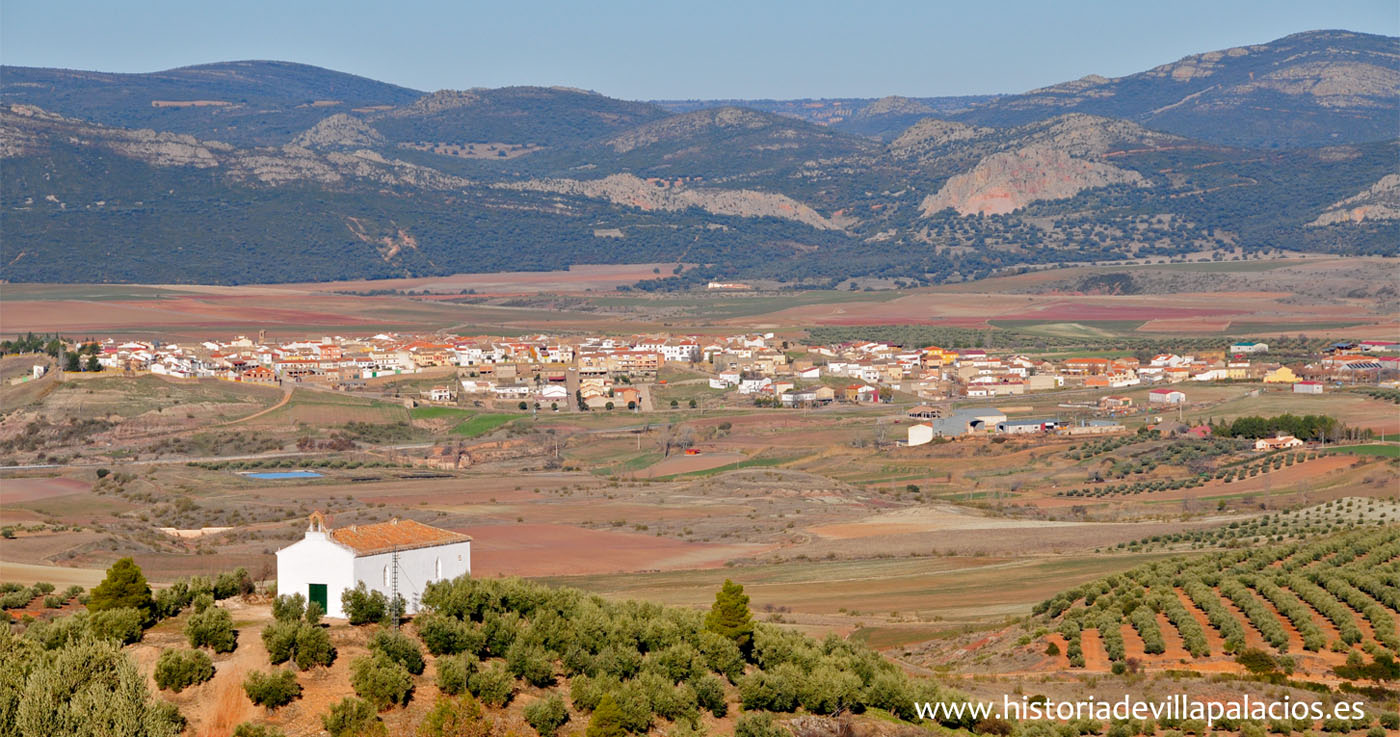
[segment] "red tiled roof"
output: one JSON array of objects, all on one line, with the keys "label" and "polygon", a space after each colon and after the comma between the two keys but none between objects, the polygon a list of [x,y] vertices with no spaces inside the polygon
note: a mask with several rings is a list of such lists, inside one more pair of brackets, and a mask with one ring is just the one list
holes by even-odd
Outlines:
[{"label": "red tiled roof", "polygon": [[369,525],[361,525],[335,529],[330,532],[330,536],[334,541],[355,551],[357,555],[368,555],[386,552],[450,544],[471,541],[470,537],[463,534],[430,526],[413,520],[397,520]]}]

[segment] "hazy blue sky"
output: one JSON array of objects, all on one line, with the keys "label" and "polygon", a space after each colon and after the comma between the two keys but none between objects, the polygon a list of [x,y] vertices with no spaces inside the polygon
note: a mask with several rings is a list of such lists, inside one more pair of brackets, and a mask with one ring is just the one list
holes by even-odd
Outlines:
[{"label": "hazy blue sky", "polygon": [[3,0],[0,4],[0,60],[7,64],[134,72],[233,59],[278,59],[314,64],[425,90],[518,84],[559,84],[586,88],[622,98],[821,97],[904,95],[928,96],[1020,91],[1089,74],[1120,76],[1201,51],[1262,42],[1299,31],[1330,27],[1400,36],[1400,4],[1395,0],[1209,0],[1051,2],[1046,0],[887,2],[876,0],[763,2],[756,0],[515,2],[246,0],[214,3],[201,0]]}]

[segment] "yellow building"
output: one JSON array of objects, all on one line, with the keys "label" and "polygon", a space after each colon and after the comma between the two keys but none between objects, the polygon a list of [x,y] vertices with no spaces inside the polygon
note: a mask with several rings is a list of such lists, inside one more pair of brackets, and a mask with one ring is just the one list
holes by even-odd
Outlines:
[{"label": "yellow building", "polygon": [[1262,380],[1266,383],[1295,383],[1300,380],[1287,366],[1281,366],[1280,367],[1265,374]]}]

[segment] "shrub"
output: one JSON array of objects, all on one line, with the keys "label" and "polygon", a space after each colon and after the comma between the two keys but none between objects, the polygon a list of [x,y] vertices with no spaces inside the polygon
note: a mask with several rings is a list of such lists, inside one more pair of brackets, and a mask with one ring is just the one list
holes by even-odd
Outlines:
[{"label": "shrub", "polygon": [[[0,691],[4,698],[0,719],[0,733],[11,735],[69,735],[92,734],[99,724],[103,734],[154,737],[177,737],[186,724],[174,705],[150,695],[143,675],[115,642],[87,640],[67,643],[49,653],[42,652],[36,641],[13,636],[7,628],[0,630]],[[22,699],[16,687],[22,688]]]},{"label": "shrub", "polygon": [[382,725],[374,706],[368,702],[354,697],[347,697],[332,706],[321,718],[322,724],[332,737],[358,737],[369,732],[369,727],[374,724]]},{"label": "shrub", "polygon": [[359,657],[352,662],[351,684],[357,695],[366,700],[378,710],[384,710],[395,704],[402,705],[406,704],[413,689],[412,676],[405,667],[382,651],[374,651],[371,655]]},{"label": "shrub", "polygon": [[772,715],[767,713],[744,714],[736,721],[734,729],[734,737],[791,737],[791,732],[776,724]]},{"label": "shrub", "polygon": [[389,617],[390,612],[388,598],[381,592],[368,590],[364,582],[358,582],[355,588],[345,590],[342,594],[342,607],[351,625],[359,625],[383,621]]},{"label": "shrub", "polygon": [[452,655],[466,651],[478,653],[484,643],[484,635],[471,624],[450,616],[431,611],[419,615],[415,622],[419,636],[423,641],[429,652],[436,656]]},{"label": "shrub", "polygon": [[502,707],[510,701],[514,693],[515,680],[502,663],[496,663],[491,666],[477,671],[468,677],[468,690],[483,703],[492,707]]},{"label": "shrub", "polygon": [[322,627],[297,620],[275,622],[266,626],[262,633],[263,642],[271,663],[275,665],[291,660],[299,670],[305,670],[318,665],[328,667],[334,662],[336,651],[332,645],[328,632]]},{"label": "shrub", "polygon": [[170,649],[162,652],[157,661],[154,672],[154,681],[159,688],[179,693],[186,687],[206,682],[215,675],[211,658],[201,650],[182,650]]},{"label": "shrub", "polygon": [[306,605],[305,599],[300,593],[291,595],[279,595],[272,601],[272,612],[274,619],[278,622],[295,622],[301,620],[304,614]]},{"label": "shrub", "polygon": [[546,697],[535,701],[526,706],[523,712],[524,718],[537,732],[542,737],[554,737],[561,726],[569,721],[569,713],[563,700],[558,694],[552,694]]},{"label": "shrub", "polygon": [[236,648],[237,634],[233,627],[231,614],[225,609],[214,605],[203,611],[191,615],[185,625],[184,632],[192,648],[208,647],[218,653],[232,652]]},{"label": "shrub", "polygon": [[329,667],[333,663],[336,656],[336,650],[331,643],[329,634],[323,627],[305,623],[299,625],[295,641],[295,652],[293,658],[294,663],[299,670],[305,670],[317,666]]},{"label": "shrub", "polygon": [[585,737],[625,737],[627,732],[623,725],[623,715],[614,698],[610,695],[605,695],[594,710],[585,731]]},{"label": "shrub", "polygon": [[289,670],[274,670],[269,672],[257,671],[250,672],[243,684],[245,692],[252,703],[274,710],[291,702],[301,696],[302,688],[296,680],[295,674]]},{"label": "shrub", "polygon": [[438,658],[435,663],[438,687],[441,692],[450,695],[457,695],[468,691],[468,678],[476,672],[478,661],[474,655],[467,653],[454,656],[443,656]]},{"label": "shrub", "polygon": [[213,593],[216,599],[224,599],[236,596],[244,596],[252,594],[256,588],[246,568],[239,567],[233,571],[220,573],[213,584]]},{"label": "shrub", "polygon": [[699,708],[709,711],[717,718],[723,718],[727,713],[728,706],[722,681],[712,674],[706,673],[691,680],[690,685],[694,692]]},{"label": "shrub", "polygon": [[108,609],[92,613],[87,618],[87,627],[96,638],[115,640],[124,645],[131,644],[140,641],[143,635],[143,615],[139,610],[131,608],[120,608],[116,609]]},{"label": "shrub", "polygon": [[285,737],[285,733],[272,727],[251,722],[245,722],[237,725],[232,734],[232,737]]},{"label": "shrub", "polygon": [[508,649],[506,655],[507,667],[512,675],[536,687],[544,687],[554,683],[554,672],[553,665],[547,653],[541,646],[527,643],[523,640],[516,640]]},{"label": "shrub", "polygon": [[369,645],[370,650],[383,653],[413,674],[418,675],[423,672],[425,665],[421,650],[416,640],[402,632],[394,630],[379,630],[373,637]]},{"label": "shrub", "polygon": [[493,721],[487,717],[479,702],[468,694],[452,697],[440,697],[419,726],[418,737],[488,737],[495,733]]}]

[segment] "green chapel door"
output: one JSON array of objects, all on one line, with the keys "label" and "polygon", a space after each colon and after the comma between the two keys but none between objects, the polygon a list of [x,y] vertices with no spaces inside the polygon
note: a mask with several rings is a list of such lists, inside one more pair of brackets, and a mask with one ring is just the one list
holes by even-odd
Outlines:
[{"label": "green chapel door", "polygon": [[314,583],[309,584],[308,601],[318,603],[321,607],[323,612],[327,610],[327,585]]}]

